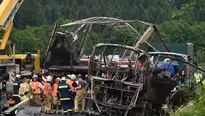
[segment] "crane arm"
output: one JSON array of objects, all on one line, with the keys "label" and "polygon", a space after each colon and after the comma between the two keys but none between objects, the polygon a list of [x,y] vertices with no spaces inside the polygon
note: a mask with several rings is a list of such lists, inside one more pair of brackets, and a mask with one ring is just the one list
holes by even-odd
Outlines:
[{"label": "crane arm", "polygon": [[6,44],[8,40],[9,36],[13,26],[13,20],[16,13],[20,7],[24,0],[3,0],[0,4],[0,30],[3,30],[4,32],[4,33],[0,46],[0,50],[4,50],[6,46]]}]

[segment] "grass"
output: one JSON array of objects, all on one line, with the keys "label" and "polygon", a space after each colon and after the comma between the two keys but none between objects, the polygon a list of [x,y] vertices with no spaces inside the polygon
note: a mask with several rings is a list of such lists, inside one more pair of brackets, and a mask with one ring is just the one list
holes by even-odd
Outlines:
[{"label": "grass", "polygon": [[185,105],[178,108],[177,109],[175,112],[170,113],[171,116],[205,116],[205,85],[201,85],[203,86],[199,87],[200,89],[198,93],[196,94],[199,94],[195,97],[196,98],[190,101]]}]

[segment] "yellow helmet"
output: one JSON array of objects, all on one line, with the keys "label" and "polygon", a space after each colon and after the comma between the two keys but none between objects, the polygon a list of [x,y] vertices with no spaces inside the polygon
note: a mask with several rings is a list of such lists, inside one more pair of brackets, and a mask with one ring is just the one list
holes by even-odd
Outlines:
[{"label": "yellow helmet", "polygon": [[21,78],[21,76],[22,75],[18,74],[17,73],[16,78]]},{"label": "yellow helmet", "polygon": [[62,77],[61,79],[62,81],[66,81],[66,77]]}]

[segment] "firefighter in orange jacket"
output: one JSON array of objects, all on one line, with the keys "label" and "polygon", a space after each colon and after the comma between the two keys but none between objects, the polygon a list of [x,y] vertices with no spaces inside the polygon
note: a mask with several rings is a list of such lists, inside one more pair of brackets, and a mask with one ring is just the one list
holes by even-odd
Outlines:
[{"label": "firefighter in orange jacket", "polygon": [[38,81],[36,80],[38,80],[38,76],[37,75],[33,75],[32,79],[33,77],[33,81],[30,83],[31,85],[34,89],[33,95],[33,99],[31,103],[31,105],[36,106],[40,106],[41,104],[41,91],[43,91],[43,85]]},{"label": "firefighter in orange jacket", "polygon": [[78,87],[77,83],[75,82],[76,76],[77,75],[73,74],[71,75],[67,75],[67,76],[69,79],[67,81],[68,84],[72,90],[72,95],[71,99],[72,103],[72,109],[74,109],[74,100],[76,95],[76,91],[75,88]]},{"label": "firefighter in orange jacket", "polygon": [[53,100],[52,98],[53,102],[52,105],[53,103],[52,108],[53,112],[57,114],[61,112],[61,108],[59,99],[58,98],[57,92],[59,84],[61,80],[60,78],[56,78],[55,83],[52,87],[52,96]]},{"label": "firefighter in orange jacket", "polygon": [[51,102],[52,98],[51,93],[51,86],[49,82],[51,81],[49,78],[49,76],[44,84],[44,88],[43,92],[44,100],[45,107],[44,108],[44,113],[47,113],[45,114],[49,113],[50,115],[51,111]]}]

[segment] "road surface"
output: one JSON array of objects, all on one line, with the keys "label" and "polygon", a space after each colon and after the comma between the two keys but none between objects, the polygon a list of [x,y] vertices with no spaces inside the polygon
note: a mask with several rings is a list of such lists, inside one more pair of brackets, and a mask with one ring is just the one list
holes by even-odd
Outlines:
[{"label": "road surface", "polygon": [[[63,115],[50,114],[46,114],[42,113],[41,116],[61,116]],[[75,115],[70,115],[73,116],[85,116],[87,115],[77,114]]]}]

